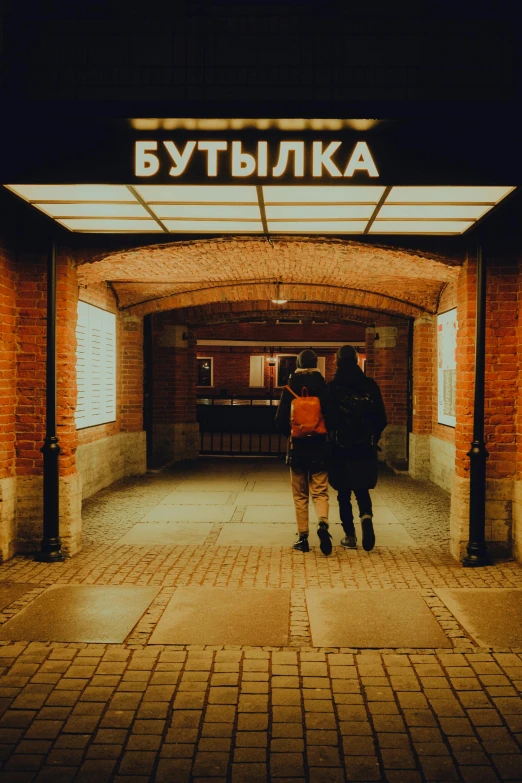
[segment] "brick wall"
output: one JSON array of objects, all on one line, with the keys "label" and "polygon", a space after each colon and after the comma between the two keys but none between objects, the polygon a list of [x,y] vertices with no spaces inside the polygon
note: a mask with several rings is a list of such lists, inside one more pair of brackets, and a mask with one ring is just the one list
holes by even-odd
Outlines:
[{"label": "brick wall", "polygon": [[43,459],[39,450],[43,443],[45,428],[45,383],[46,371],[45,364],[46,342],[46,284],[45,280],[46,262],[44,257],[24,254],[19,257],[18,269],[17,312],[17,336],[18,340],[17,363],[17,396],[15,429],[16,445],[16,471],[19,476],[34,476],[42,473]]},{"label": "brick wall", "polygon": [[0,479],[9,478],[15,474],[15,421],[16,399],[16,352],[17,348],[16,333],[16,291],[17,277],[13,258],[9,249],[1,245],[0,250]]},{"label": "brick wall", "polygon": [[[250,387],[249,383],[250,369],[250,356],[257,355],[270,356],[269,346],[265,348],[261,347],[222,346],[210,346],[200,345],[197,350],[197,357],[212,357],[214,362],[213,373],[213,387],[198,387],[197,391],[200,396],[207,393],[211,396],[218,395],[220,389],[227,388],[227,395],[250,396],[257,396],[262,397],[268,394],[271,388],[270,375],[272,375],[272,388],[275,394],[279,395],[281,390],[277,385],[277,367],[270,367],[266,360],[264,367],[264,387]],[[336,365],[335,356],[337,349],[316,348],[316,354],[325,358],[326,382],[332,380]],[[280,349],[275,348],[273,352],[274,358],[280,355],[291,354],[297,355],[304,348],[300,347],[285,347]]]}]

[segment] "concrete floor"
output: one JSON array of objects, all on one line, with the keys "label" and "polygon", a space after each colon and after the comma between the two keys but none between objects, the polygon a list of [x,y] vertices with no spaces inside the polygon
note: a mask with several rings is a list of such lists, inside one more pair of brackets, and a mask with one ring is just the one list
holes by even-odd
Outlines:
[{"label": "concrete floor", "polygon": [[342,550],[334,492],[331,513],[334,551],[325,559],[312,532],[310,553],[294,553],[295,525],[287,471],[278,461],[244,460],[205,460],[122,482],[86,501],[84,552],[63,564],[45,565],[20,556],[0,567],[0,780],[5,781],[200,781],[309,781],[316,783],[335,781],[522,781],[522,568],[512,562],[466,571],[448,555],[448,495],[431,484],[384,472],[374,493],[377,546],[372,552]]}]

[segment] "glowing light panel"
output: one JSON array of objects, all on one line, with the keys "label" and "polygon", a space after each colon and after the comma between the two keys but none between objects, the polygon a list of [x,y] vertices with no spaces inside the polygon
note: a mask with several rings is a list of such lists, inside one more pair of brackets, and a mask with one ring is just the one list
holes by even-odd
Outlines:
[{"label": "glowing light panel", "polygon": [[279,233],[283,232],[298,233],[362,233],[366,227],[367,221],[313,221],[309,220],[304,222],[286,221],[277,222],[271,221],[268,222],[268,228],[271,233]]},{"label": "glowing light panel", "polygon": [[172,232],[197,233],[211,232],[220,234],[225,233],[246,233],[253,232],[257,233],[263,231],[262,223],[253,221],[220,221],[198,220],[164,220],[164,225]]},{"label": "glowing light panel", "polygon": [[376,220],[370,228],[369,233],[388,234],[460,234],[473,225],[473,221],[430,221],[414,220],[408,221]]},{"label": "glowing light panel", "polygon": [[385,190],[384,186],[263,186],[264,199],[266,204],[290,203],[307,203],[311,204],[328,203],[362,203],[377,204]]},{"label": "glowing light panel", "polygon": [[512,191],[514,187],[490,186],[394,186],[385,203],[441,203],[466,203],[470,204],[481,203],[495,205]]},{"label": "glowing light panel", "polygon": [[206,186],[140,185],[134,188],[147,203],[177,203],[181,204],[194,203],[245,203],[258,204],[256,188],[252,186],[222,186],[216,185]]}]

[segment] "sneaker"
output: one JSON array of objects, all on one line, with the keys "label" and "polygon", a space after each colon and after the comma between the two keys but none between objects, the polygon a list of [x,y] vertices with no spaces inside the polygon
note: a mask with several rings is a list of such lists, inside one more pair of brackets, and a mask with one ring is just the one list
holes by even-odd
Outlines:
[{"label": "sneaker", "polygon": [[305,552],[309,552],[308,535],[300,535],[298,541],[294,543],[293,548],[298,551]]},{"label": "sneaker", "polygon": [[372,550],[375,545],[375,535],[373,526],[372,517],[366,516],[361,518],[362,536],[362,545],[364,550],[368,552]]},{"label": "sneaker", "polygon": [[354,550],[357,546],[357,541],[355,533],[350,535],[347,535],[341,539],[341,545],[345,548],[354,548]]},{"label": "sneaker", "polygon": [[330,555],[332,551],[332,544],[331,540],[332,538],[328,528],[328,523],[324,521],[320,521],[318,527],[317,532],[320,542],[320,548],[322,553],[326,556]]}]

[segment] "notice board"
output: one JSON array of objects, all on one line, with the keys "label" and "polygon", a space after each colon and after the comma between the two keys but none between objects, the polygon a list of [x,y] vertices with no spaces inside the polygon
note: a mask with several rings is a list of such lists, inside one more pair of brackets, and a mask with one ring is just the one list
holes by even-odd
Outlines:
[{"label": "notice board", "polygon": [[457,309],[454,308],[437,316],[438,402],[438,423],[452,427],[456,425],[456,351],[457,333]]}]

